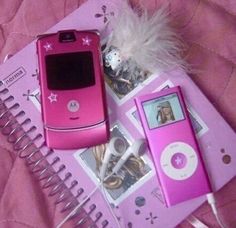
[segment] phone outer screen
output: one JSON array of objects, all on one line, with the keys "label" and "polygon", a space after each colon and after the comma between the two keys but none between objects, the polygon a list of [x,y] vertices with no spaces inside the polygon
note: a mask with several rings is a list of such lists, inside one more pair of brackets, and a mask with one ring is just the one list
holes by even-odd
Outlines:
[{"label": "phone outer screen", "polygon": [[46,56],[46,65],[47,81],[47,85],[49,90],[68,90],[79,89],[95,85],[95,80],[93,60],[93,55],[91,51],[83,51],[85,52],[65,53],[55,54]]}]

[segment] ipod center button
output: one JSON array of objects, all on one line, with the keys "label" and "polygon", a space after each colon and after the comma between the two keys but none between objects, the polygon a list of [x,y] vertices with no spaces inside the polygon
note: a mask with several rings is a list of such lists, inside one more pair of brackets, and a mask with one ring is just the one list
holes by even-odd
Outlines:
[{"label": "ipod center button", "polygon": [[73,112],[77,112],[79,110],[80,106],[78,101],[74,100],[70,100],[67,105],[67,107],[68,111]]},{"label": "ipod center button", "polygon": [[183,153],[177,152],[179,153],[176,153],[172,156],[171,161],[172,166],[177,169],[181,169],[185,167],[187,163],[187,159],[185,155]]}]

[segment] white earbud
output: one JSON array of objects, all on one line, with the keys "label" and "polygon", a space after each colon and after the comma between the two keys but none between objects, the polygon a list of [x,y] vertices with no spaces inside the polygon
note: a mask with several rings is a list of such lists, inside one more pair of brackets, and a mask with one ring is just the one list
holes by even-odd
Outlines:
[{"label": "white earbud", "polygon": [[100,175],[101,180],[104,180],[107,167],[112,155],[119,157],[120,157],[123,155],[127,148],[127,145],[124,139],[120,137],[113,137],[108,144],[106,149],[104,159],[103,159],[101,168]]},{"label": "white earbud", "polygon": [[126,161],[128,160],[131,155],[134,155],[136,157],[145,152],[147,145],[146,146],[146,141],[143,139],[138,139],[129,147],[121,157],[114,167],[112,171],[112,173],[117,173]]}]

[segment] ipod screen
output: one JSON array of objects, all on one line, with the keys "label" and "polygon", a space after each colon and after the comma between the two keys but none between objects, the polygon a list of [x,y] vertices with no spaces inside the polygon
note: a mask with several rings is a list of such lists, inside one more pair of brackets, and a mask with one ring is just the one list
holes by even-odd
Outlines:
[{"label": "ipod screen", "polygon": [[142,103],[147,121],[150,129],[152,129],[168,125],[185,119],[183,111],[177,94],[173,93],[174,94],[170,94],[153,99]]}]

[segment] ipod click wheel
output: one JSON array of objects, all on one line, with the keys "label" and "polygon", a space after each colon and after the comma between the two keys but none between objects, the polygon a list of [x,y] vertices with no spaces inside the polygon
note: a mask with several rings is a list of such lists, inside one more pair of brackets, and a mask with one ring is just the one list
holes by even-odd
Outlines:
[{"label": "ipod click wheel", "polygon": [[172,88],[167,89],[135,98],[135,101],[143,128],[145,134],[148,142],[149,148],[155,167],[158,180],[167,206],[171,206],[211,192],[211,188],[208,176],[206,171],[197,140],[194,133],[180,86],[177,86]]},{"label": "ipod click wheel", "polygon": [[170,178],[174,180],[184,180],[189,178],[193,175],[197,168],[198,164],[198,158],[196,153],[194,149],[189,145],[185,143],[181,142],[175,142],[166,146],[166,147],[161,154],[160,163],[162,169],[166,175]]}]

